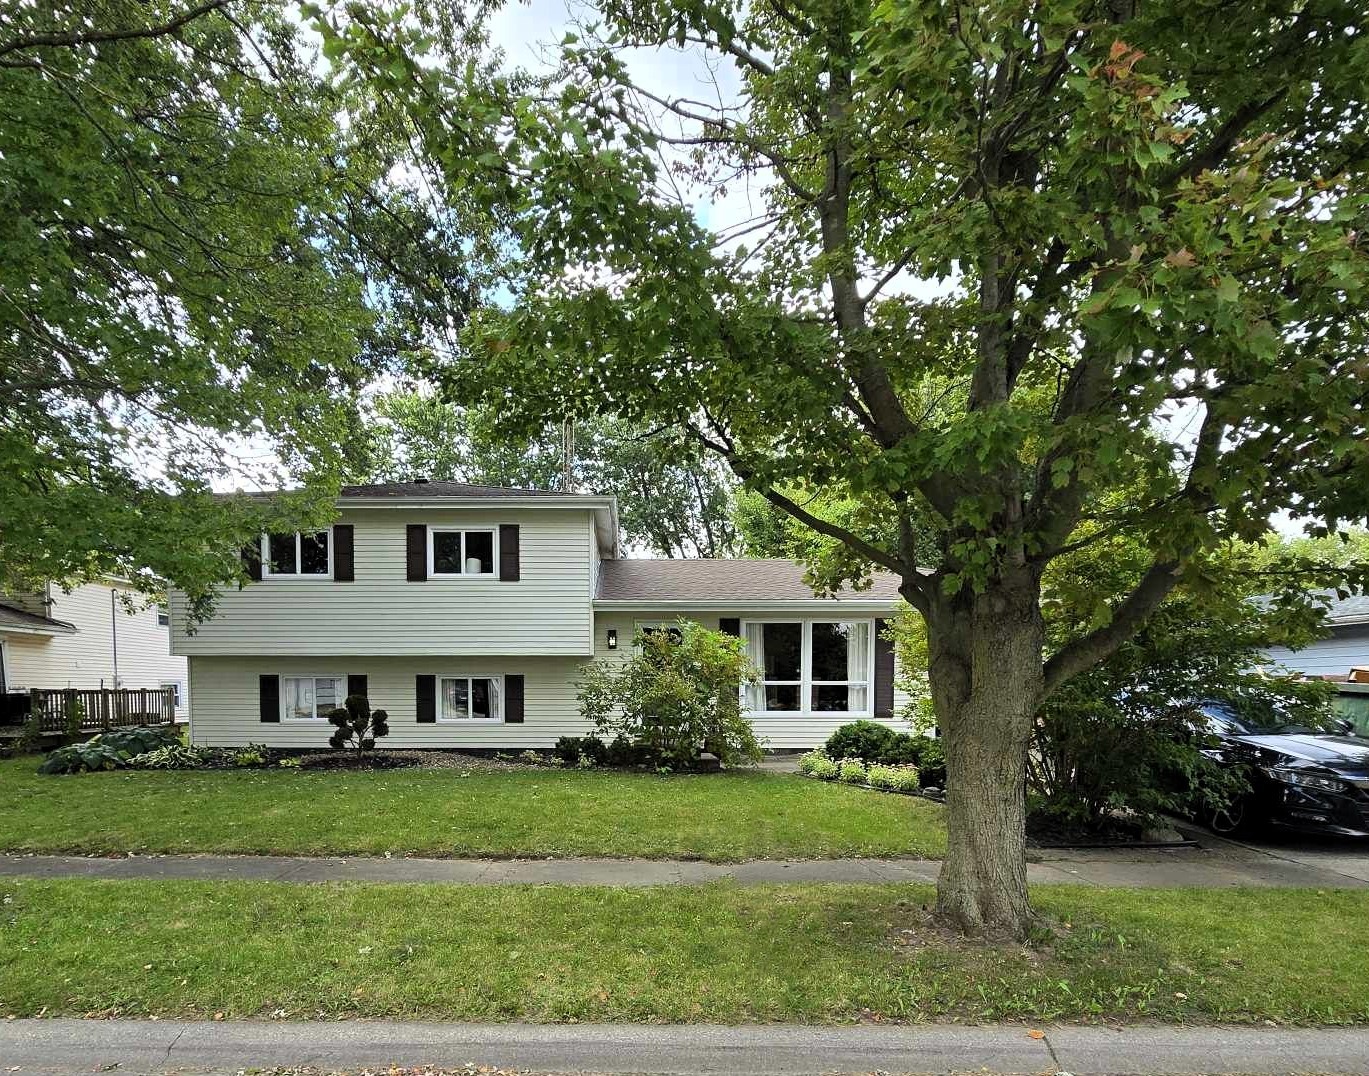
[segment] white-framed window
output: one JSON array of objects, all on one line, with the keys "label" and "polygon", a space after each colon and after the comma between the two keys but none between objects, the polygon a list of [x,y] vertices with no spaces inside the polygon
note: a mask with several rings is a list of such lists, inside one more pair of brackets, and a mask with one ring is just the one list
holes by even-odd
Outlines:
[{"label": "white-framed window", "polygon": [[445,676],[439,677],[437,722],[459,722],[478,721],[503,722],[503,685],[501,676]]},{"label": "white-framed window", "polygon": [[870,620],[776,620],[744,622],[743,631],[749,657],[761,672],[761,682],[746,686],[744,700],[746,711],[761,714],[838,713],[867,716],[872,710],[874,622]]},{"label": "white-framed window", "polygon": [[178,681],[160,681],[159,686],[164,689],[170,687],[173,691],[173,704],[175,709],[180,709],[182,705],[181,683]]},{"label": "white-framed window", "polygon": [[340,676],[281,676],[280,687],[282,721],[325,720],[328,713],[341,705],[345,696],[344,678]]},{"label": "white-framed window", "polygon": [[428,527],[428,577],[445,578],[466,577],[494,577],[497,570],[497,543],[495,529],[468,529],[437,527]]},{"label": "white-framed window", "polygon": [[638,620],[634,622],[635,632],[647,635],[662,633],[666,634],[674,643],[682,642],[683,634],[678,620]]},{"label": "white-framed window", "polygon": [[169,626],[170,621],[169,614],[169,608],[165,605],[157,605],[157,622],[159,626]]},{"label": "white-framed window", "polygon": [[325,578],[331,575],[331,532],[325,530],[316,532],[273,534],[262,535],[261,544],[262,574],[264,578]]}]

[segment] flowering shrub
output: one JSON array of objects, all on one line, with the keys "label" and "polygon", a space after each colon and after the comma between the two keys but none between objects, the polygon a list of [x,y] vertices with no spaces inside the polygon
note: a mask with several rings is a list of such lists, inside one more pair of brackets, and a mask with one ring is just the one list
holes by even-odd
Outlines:
[{"label": "flowering shrub", "polygon": [[845,759],[839,765],[838,779],[844,783],[861,784],[866,783],[867,767],[860,759]]}]

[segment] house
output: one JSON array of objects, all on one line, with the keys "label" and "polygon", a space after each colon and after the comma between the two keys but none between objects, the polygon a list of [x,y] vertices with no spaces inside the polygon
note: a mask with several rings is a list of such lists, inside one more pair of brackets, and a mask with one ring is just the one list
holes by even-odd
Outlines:
[{"label": "house", "polygon": [[[1297,651],[1273,647],[1268,653],[1269,659],[1284,667],[1307,675],[1336,682],[1339,694],[1336,704],[1339,711],[1354,722],[1361,735],[1369,734],[1369,595],[1360,594],[1337,599],[1332,592],[1325,592],[1329,605],[1327,613],[1329,632],[1325,637]],[[1355,676],[1350,675],[1357,668],[1365,671]]]},{"label": "house", "polygon": [[389,747],[542,748],[590,730],[578,712],[575,683],[586,660],[624,654],[636,630],[685,618],[744,637],[766,681],[747,692],[745,702],[759,733],[773,749],[803,748],[821,743],[839,725],[863,716],[890,723],[905,701],[897,690],[892,648],[879,629],[898,609],[897,581],[880,574],[869,589],[817,599],[796,562],[765,560],[647,560],[620,557],[614,498],[430,481],[343,487],[335,526],[318,533],[262,536],[260,547],[245,551],[252,582],[221,594],[213,617],[191,629],[182,595],[171,594],[172,650],[188,658],[192,740],[198,744],[321,747],[329,736],[324,714],[350,694],[363,692],[390,716]]},{"label": "house", "polygon": [[40,592],[0,595],[0,694],[38,689],[158,688],[171,686],[176,692],[178,718],[188,714],[187,659],[171,654],[169,619],[167,610],[145,606],[145,601],[129,583],[112,579],[79,585],[68,591],[50,581]]}]

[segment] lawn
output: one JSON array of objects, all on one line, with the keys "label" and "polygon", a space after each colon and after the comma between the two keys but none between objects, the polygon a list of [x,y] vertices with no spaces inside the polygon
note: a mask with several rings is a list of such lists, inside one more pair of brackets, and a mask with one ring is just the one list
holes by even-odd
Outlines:
[{"label": "lawn", "polygon": [[212,852],[302,854],[407,854],[441,856],[598,856],[689,857],[723,862],[754,858],[908,855],[940,856],[946,847],[941,808],[927,801],[766,773],[663,777],[651,774],[544,770],[469,773],[451,769],[365,772],[237,771],[118,771],[55,777],[34,774],[35,759],[0,762],[0,850],[62,852]]},{"label": "lawn", "polygon": [[707,1022],[901,1020],[1123,1020],[1342,1023],[1369,1022],[1369,950],[1361,943],[1369,896],[1363,891],[1037,889],[1038,908],[1067,928],[1047,947],[981,950],[929,931],[922,908],[932,890],[905,886],[664,887],[649,889],[341,885],[319,886],[237,882],[37,880],[0,882],[0,1015],[60,1014],[326,1018],[376,1016],[479,1020]]}]

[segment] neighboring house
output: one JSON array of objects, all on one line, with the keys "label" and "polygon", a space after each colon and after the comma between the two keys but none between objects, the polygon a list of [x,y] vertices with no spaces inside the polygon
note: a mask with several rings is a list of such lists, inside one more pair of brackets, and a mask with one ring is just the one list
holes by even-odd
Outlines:
[{"label": "neighboring house", "polygon": [[[1329,635],[1295,652],[1286,648],[1274,648],[1268,651],[1269,658],[1281,665],[1309,676],[1335,681],[1338,686],[1337,710],[1353,721],[1359,734],[1369,735],[1369,681],[1369,646],[1369,595],[1353,595],[1341,600],[1328,593],[1330,603],[1327,615]],[[1350,682],[1352,669],[1367,670],[1355,678],[1362,682]]]},{"label": "neighboring house", "polygon": [[361,692],[390,715],[388,747],[548,748],[560,737],[590,731],[578,711],[575,683],[586,660],[624,654],[636,630],[684,617],[743,637],[767,681],[745,695],[757,731],[774,749],[819,745],[836,726],[863,716],[891,723],[905,700],[896,695],[893,649],[879,630],[898,608],[897,580],[882,573],[870,589],[820,600],[802,581],[802,568],[789,560],[620,560],[616,503],[609,497],[418,481],[343,488],[337,525],[319,534],[263,536],[260,550],[247,551],[251,584],[221,593],[214,616],[190,630],[182,595],[171,595],[172,650],[189,658],[192,739],[197,744],[323,747],[329,734],[323,715],[349,694]]},{"label": "neighboring house", "polygon": [[[129,585],[114,580],[78,585],[68,592],[51,582],[40,593],[0,594],[0,692],[20,692],[35,689],[153,688],[175,686],[178,716],[185,717],[188,707],[186,659],[171,653],[168,612],[140,605],[143,600]],[[123,598],[132,598],[137,611],[131,612]]]}]

